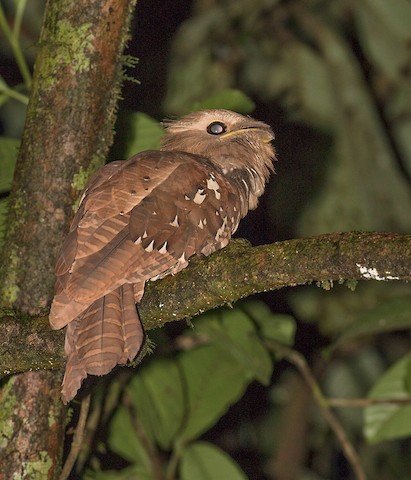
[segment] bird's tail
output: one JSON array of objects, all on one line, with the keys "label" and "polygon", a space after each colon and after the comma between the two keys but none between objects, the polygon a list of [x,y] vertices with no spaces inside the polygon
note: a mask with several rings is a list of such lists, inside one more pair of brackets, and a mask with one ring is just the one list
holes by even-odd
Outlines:
[{"label": "bird's tail", "polygon": [[64,403],[68,402],[75,396],[81,385],[82,381],[88,374],[97,375],[103,375],[108,373],[118,364],[123,364],[134,359],[138,353],[144,341],[144,333],[135,304],[133,286],[130,284],[126,284],[96,301],[84,312],[78,317],[69,323],[67,327],[65,341],[65,350],[67,357],[67,363],[62,388],[62,398]]}]

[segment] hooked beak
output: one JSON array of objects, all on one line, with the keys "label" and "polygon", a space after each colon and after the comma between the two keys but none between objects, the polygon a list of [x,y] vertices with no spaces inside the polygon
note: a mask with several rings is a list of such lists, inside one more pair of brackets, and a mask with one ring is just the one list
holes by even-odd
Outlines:
[{"label": "hooked beak", "polygon": [[220,138],[226,138],[234,135],[241,134],[245,132],[249,132],[251,131],[256,133],[264,143],[270,143],[275,137],[270,127],[266,126],[245,126],[233,131],[222,134]]}]

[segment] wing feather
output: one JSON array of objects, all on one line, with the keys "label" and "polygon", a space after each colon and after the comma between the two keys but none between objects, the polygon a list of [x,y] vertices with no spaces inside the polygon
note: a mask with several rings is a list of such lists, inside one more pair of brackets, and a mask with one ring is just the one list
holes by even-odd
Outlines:
[{"label": "wing feather", "polygon": [[51,324],[55,328],[61,328],[99,299],[127,283],[142,283],[151,278],[173,273],[186,266],[188,258],[198,251],[207,255],[225,245],[240,221],[241,199],[237,186],[230,183],[219,170],[209,164],[206,159],[181,152],[148,151],[139,154],[126,161],[100,172],[86,189],[79,209],[57,263],[57,288],[50,315]]}]

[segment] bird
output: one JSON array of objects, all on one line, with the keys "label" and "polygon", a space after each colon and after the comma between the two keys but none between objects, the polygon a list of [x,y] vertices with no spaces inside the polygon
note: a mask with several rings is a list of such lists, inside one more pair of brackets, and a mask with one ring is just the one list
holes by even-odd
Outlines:
[{"label": "bird", "polygon": [[62,387],[62,401],[67,403],[74,398],[87,375],[106,375],[116,366],[132,362],[140,352],[145,336],[136,305],[142,300],[146,282],[175,274],[187,266],[189,258],[196,254],[208,255],[226,246],[246,213],[256,208],[271,173],[276,156],[272,141],[274,137],[272,129],[265,123],[229,110],[211,109],[190,113],[180,119],[163,121],[164,133],[159,150],[149,150],[138,153],[127,160],[113,161],[100,168],[90,179],[82,194],[78,208],[57,258],[55,293],[48,318],[53,329],[66,327],[65,342],[66,367]]}]

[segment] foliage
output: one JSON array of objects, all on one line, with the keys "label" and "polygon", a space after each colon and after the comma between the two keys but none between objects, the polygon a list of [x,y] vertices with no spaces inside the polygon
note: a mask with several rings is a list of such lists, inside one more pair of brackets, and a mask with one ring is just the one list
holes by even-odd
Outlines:
[{"label": "foliage", "polygon": [[[377,403],[366,408],[365,413],[365,423],[364,430],[366,438],[373,443],[400,437],[407,437],[411,435],[411,405],[407,405],[384,403]],[[388,398],[401,399],[409,399],[411,391],[411,355],[405,356],[388,370],[373,387],[369,393],[369,398],[383,401]]]},{"label": "foliage", "polygon": [[[293,318],[272,314],[263,303],[252,302],[245,305],[245,310],[237,309],[233,310],[223,309],[205,314],[197,321],[193,330],[184,334],[179,340],[184,349],[173,357],[156,358],[142,367],[126,386],[123,402],[116,410],[110,424],[108,442],[110,449],[131,463],[128,472],[136,472],[144,478],[154,478],[153,463],[158,463],[166,472],[165,478],[174,478],[177,467],[182,479],[199,479],[218,478],[218,472],[224,472],[224,478],[234,480],[246,478],[234,461],[216,446],[197,439],[211,428],[244,393],[247,388],[255,379],[267,386],[271,377],[273,365],[269,352],[264,345],[264,337],[292,344],[295,325]],[[116,472],[89,473],[90,478],[105,479],[116,478]],[[161,452],[168,452],[168,461],[163,465]]]}]

